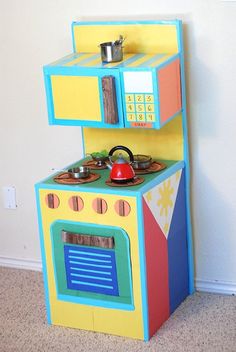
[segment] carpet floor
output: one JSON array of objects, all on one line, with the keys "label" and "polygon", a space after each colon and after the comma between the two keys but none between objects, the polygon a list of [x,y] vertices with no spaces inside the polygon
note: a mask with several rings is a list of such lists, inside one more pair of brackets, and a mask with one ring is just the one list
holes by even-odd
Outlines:
[{"label": "carpet floor", "polygon": [[158,352],[236,352],[236,297],[196,292],[196,293],[188,297],[161,328],[155,336],[148,342],[86,331],[47,325],[46,318],[42,273],[38,272],[0,267],[0,352],[7,352],[73,352],[95,352],[137,352],[141,351]]}]

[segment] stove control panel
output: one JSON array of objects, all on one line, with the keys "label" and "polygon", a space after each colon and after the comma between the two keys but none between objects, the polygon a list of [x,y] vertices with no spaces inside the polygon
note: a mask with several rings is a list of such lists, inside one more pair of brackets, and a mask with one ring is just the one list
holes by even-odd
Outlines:
[{"label": "stove control panel", "polygon": [[[115,200],[113,207],[114,210],[119,216],[124,217],[129,215],[131,211],[131,207],[129,202],[123,199]],[[68,202],[68,209],[69,209],[75,212],[82,212],[85,207],[85,203],[83,197],[78,195],[74,195],[69,197]],[[105,214],[111,206],[108,201],[102,198],[94,198],[91,205],[91,209],[98,214]],[[49,192],[45,198],[45,202],[48,208],[54,210],[58,208],[64,204],[60,201],[60,197],[55,193]]]}]

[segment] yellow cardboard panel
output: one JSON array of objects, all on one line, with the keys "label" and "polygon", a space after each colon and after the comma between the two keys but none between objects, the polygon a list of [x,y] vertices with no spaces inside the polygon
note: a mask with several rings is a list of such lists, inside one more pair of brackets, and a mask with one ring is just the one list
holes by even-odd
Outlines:
[{"label": "yellow cardboard panel", "polygon": [[[80,192],[53,190],[46,190],[42,189],[40,192],[40,199],[46,256],[51,313],[52,320],[52,324],[60,325],[84,329],[99,331],[143,339],[143,328],[142,305],[141,291],[140,268],[138,239],[137,208],[135,197],[121,196],[106,194],[99,194]],[[105,225],[110,226],[116,226],[124,229],[128,235],[130,240],[130,254],[132,267],[133,295],[135,310],[131,311],[107,308],[89,306],[67,302],[57,300],[56,285],[54,275],[50,229],[51,224],[58,219],[70,221],[96,224],[99,226]],[[127,217],[122,217],[117,214],[114,209],[116,201],[122,199],[130,203],[131,211]],[[97,214],[92,207],[92,203],[95,197],[105,198],[108,208],[106,214]],[[69,198],[74,195],[78,195],[84,200],[84,209],[80,212],[73,211],[69,206]],[[57,209],[49,209],[46,204],[45,199],[47,194],[53,192],[59,197],[60,204]]]},{"label": "yellow cardboard panel", "polygon": [[175,25],[145,24],[123,24],[119,25],[113,24],[115,25],[90,25],[74,26],[75,46],[76,52],[88,52],[93,53],[100,51],[99,44],[104,42],[113,41],[119,38],[120,34],[126,37],[124,44],[124,51],[127,53],[177,53],[178,51],[177,33]]},{"label": "yellow cardboard panel", "polygon": [[[112,334],[123,336],[127,336],[133,338],[140,339],[144,340],[144,334],[143,327],[142,323],[140,319],[135,320],[133,312],[125,312],[121,310],[114,310],[111,312],[106,309],[97,309],[94,315],[94,330],[106,333],[108,332]],[[135,312],[138,317],[138,313],[141,315],[141,312]]]},{"label": "yellow cardboard panel", "polygon": [[76,76],[64,76],[52,75],[51,77],[54,106],[55,118],[58,119],[71,119],[87,121],[101,121],[101,116],[99,90],[98,77]]},{"label": "yellow cardboard panel", "polygon": [[146,129],[145,131],[141,128],[137,129],[133,128],[127,129],[98,129],[84,128],[84,137],[85,153],[91,153],[105,149],[109,150],[116,145],[124,145],[131,149],[134,154],[146,154],[157,158],[171,160],[183,160],[183,135],[181,114],[168,123],[159,130],[150,130]]}]

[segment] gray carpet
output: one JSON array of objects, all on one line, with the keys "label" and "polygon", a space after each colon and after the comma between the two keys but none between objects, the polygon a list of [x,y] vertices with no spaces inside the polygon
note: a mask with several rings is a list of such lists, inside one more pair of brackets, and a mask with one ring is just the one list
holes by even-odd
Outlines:
[{"label": "gray carpet", "polygon": [[221,351],[236,352],[236,297],[202,293],[196,293],[186,299],[159,331],[148,343],[136,340],[79,330],[47,325],[46,318],[42,274],[38,272],[5,268],[0,268],[0,352],[49,352],[53,351],[58,352],[102,351],[133,352],[145,351],[156,352],[206,352],[216,352]]}]

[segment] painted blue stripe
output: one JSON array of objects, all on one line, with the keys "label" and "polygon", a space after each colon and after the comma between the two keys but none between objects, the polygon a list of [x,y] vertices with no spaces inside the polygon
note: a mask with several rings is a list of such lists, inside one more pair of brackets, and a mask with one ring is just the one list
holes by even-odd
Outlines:
[{"label": "painted blue stripe", "polygon": [[70,54],[58,60],[53,62],[48,65],[45,66],[61,66],[66,64],[82,56],[84,54],[82,53],[72,53],[74,54]]},{"label": "painted blue stripe", "polygon": [[[71,261],[70,259],[69,263],[74,264],[82,265],[87,266],[93,266],[94,268],[94,264],[85,263],[81,261]],[[101,268],[112,268],[112,266],[107,265],[103,265],[97,264],[95,265]]]},{"label": "painted blue stripe", "polygon": [[[108,255],[96,253],[86,253],[86,255],[89,256],[105,257],[111,258],[111,255]],[[75,253],[84,254],[85,252],[84,251],[74,250],[69,250],[69,253]]]},{"label": "painted blue stripe", "polygon": [[84,278],[95,279],[107,281],[112,281],[112,279],[110,278],[106,278],[97,276],[89,275],[79,274],[71,273],[70,276],[74,276],[80,278]]},{"label": "painted blue stripe", "polygon": [[157,54],[155,55],[151,58],[147,60],[143,63],[138,66],[139,67],[146,67],[154,62],[159,59],[166,55],[167,54]]},{"label": "painted blue stripe", "polygon": [[[74,264],[70,265],[71,270],[73,271],[77,271],[81,270],[83,271],[98,272],[98,266],[94,265],[89,265],[89,266],[85,264],[86,265],[82,264],[77,264],[77,262],[74,266]],[[109,267],[107,268],[103,268],[101,269],[99,268],[101,272],[110,273],[110,269]]]},{"label": "painted blue stripe", "polygon": [[84,59],[79,62],[74,64],[73,66],[82,66],[90,62],[99,57],[100,57],[100,54],[95,54],[90,57],[88,57]]},{"label": "painted blue stripe", "polygon": [[83,256],[75,256],[75,255],[73,256],[69,255],[68,258],[76,259],[81,260],[92,262],[99,263],[111,263],[111,260],[103,260],[99,259],[87,258]]},{"label": "painted blue stripe", "polygon": [[133,63],[139,59],[145,56],[146,54],[141,53],[139,54],[134,55],[136,56],[131,57],[126,60],[122,61],[121,63],[116,65],[115,67],[114,65],[115,68],[129,65],[129,64]]},{"label": "painted blue stripe", "polygon": [[70,282],[82,285],[86,285],[91,286],[104,288],[111,289],[112,291],[113,287],[114,286],[103,285],[99,284],[95,284],[81,281],[73,280]]},{"label": "painted blue stripe", "polygon": [[108,275],[109,275],[110,277],[111,273],[110,271],[105,272],[107,271],[102,271],[94,270],[84,269],[80,268],[70,267],[71,271],[76,270],[78,272],[82,271],[80,272],[94,273]]}]

